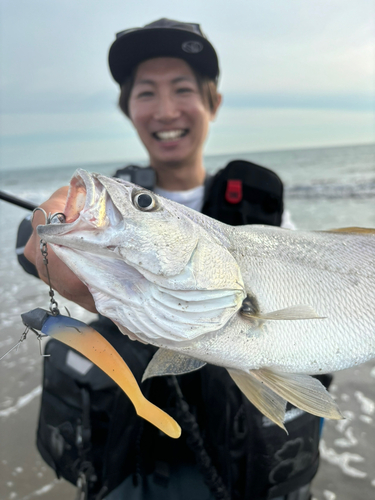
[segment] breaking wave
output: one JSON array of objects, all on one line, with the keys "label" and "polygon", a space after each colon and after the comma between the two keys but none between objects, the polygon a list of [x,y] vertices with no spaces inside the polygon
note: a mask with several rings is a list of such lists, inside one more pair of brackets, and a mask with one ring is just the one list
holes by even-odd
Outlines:
[{"label": "breaking wave", "polygon": [[375,198],[375,178],[368,180],[351,184],[331,183],[327,182],[306,184],[300,184],[285,186],[285,194],[287,198],[292,199],[320,198],[321,199],[336,199],[353,198],[362,199]]}]

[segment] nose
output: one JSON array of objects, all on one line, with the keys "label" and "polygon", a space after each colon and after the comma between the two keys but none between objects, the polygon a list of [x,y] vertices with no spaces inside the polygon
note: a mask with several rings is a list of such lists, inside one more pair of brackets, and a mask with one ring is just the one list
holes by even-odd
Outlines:
[{"label": "nose", "polygon": [[156,108],[155,107],[154,117],[156,120],[164,122],[170,122],[176,119],[180,116],[180,111],[176,103],[171,95],[163,94],[159,96]]}]

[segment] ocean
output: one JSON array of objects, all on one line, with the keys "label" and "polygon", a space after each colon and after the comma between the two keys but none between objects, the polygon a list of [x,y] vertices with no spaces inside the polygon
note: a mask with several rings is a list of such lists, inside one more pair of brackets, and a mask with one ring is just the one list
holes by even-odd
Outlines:
[{"label": "ocean", "polygon": [[[353,146],[265,152],[205,157],[205,165],[208,172],[213,173],[234,159],[249,160],[274,170],[283,180],[285,188],[285,205],[298,229],[319,230],[350,226],[375,227],[375,144]],[[41,459],[35,447],[35,434],[41,390],[41,360],[38,343],[31,332],[26,341],[22,343],[17,352],[13,351],[0,362],[0,372],[2,383],[0,387],[0,499],[28,500],[39,497],[43,499],[64,500],[75,497],[75,489],[64,481],[59,481]],[[358,368],[337,373],[331,390],[338,400],[346,418],[339,422],[326,422],[321,443],[322,460],[320,470],[313,484],[313,493],[316,500],[369,500],[375,497],[375,360]],[[0,201],[0,286],[1,294],[0,317],[0,357],[18,341],[23,331],[20,314],[36,307],[48,307],[48,289],[44,283],[24,273],[18,264],[14,250],[18,224],[29,211]],[[54,190],[68,182],[75,169],[80,168],[109,175],[128,163],[125,158],[122,162],[17,170],[0,172],[1,190],[38,204],[47,199]],[[60,307],[67,306],[74,317],[88,322],[94,316],[62,298],[58,298]]]}]

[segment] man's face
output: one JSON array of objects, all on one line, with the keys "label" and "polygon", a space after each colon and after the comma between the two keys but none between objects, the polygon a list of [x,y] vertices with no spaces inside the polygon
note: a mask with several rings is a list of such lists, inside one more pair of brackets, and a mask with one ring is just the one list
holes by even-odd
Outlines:
[{"label": "man's face", "polygon": [[131,120],[150,156],[151,166],[157,169],[158,165],[167,166],[177,166],[194,162],[202,153],[203,146],[213,114],[204,102],[195,76],[189,65],[182,60],[176,58],[162,57],[148,60],[140,64],[137,69],[129,101],[129,111]]}]

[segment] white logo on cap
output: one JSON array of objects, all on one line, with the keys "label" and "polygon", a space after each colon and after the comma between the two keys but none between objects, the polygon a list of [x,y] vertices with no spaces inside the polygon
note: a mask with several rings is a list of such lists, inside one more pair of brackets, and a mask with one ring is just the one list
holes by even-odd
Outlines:
[{"label": "white logo on cap", "polygon": [[191,40],[193,41],[187,41],[182,44],[182,50],[183,50],[188,53],[192,53],[193,54],[201,52],[203,49],[203,45],[201,42]]}]

